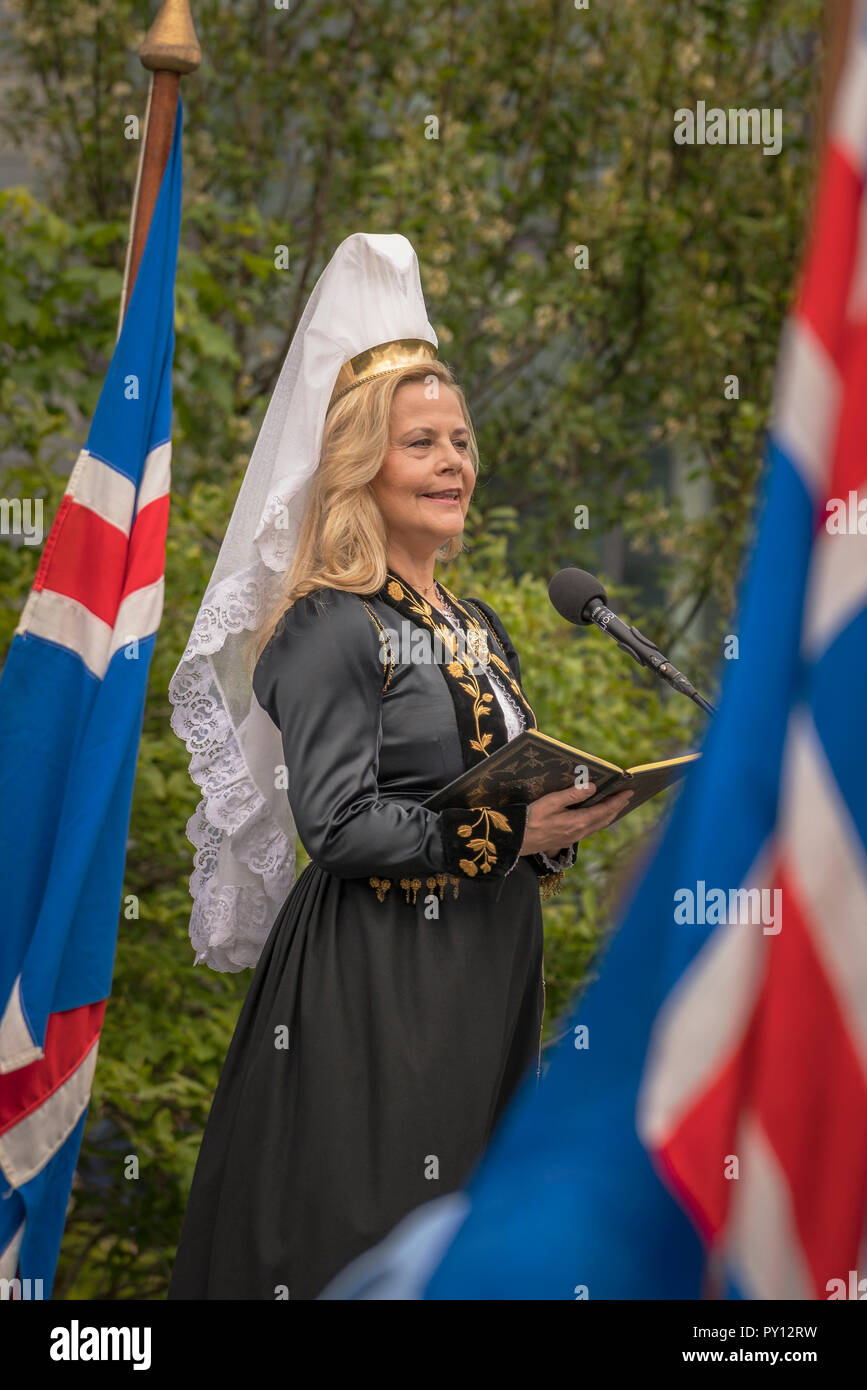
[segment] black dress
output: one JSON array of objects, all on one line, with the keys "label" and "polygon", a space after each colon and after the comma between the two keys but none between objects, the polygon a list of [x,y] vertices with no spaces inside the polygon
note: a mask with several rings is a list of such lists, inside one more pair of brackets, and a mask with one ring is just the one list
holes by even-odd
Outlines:
[{"label": "black dress", "polygon": [[[168,1294],[171,1299],[313,1299],[349,1261],[382,1239],[412,1208],[465,1184],[517,1084],[537,1061],[544,1002],[540,859],[520,856],[527,808],[508,808],[507,826],[497,834],[495,861],[484,874],[467,872],[466,811],[429,812],[418,803],[463,771],[468,757],[446,680],[434,663],[397,661],[385,688],[377,621],[395,628],[395,611],[382,599],[323,589],[293,606],[258,662],[253,681],[257,699],[283,732],[289,798],[300,837],[311,858],[274,922],[241,1010],[203,1137]],[[517,657],[493,610],[473,599],[491,625],[494,647],[520,682]]]}]

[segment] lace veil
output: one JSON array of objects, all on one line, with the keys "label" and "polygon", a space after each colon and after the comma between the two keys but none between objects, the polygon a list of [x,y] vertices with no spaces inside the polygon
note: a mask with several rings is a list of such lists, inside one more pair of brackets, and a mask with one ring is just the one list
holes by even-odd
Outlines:
[{"label": "lace veil", "polygon": [[171,725],[190,753],[190,773],[203,795],[185,830],[195,850],[190,887],[193,903],[189,930],[196,958],[219,971],[236,972],[256,964],[277,913],[295,880],[295,830],[285,789],[276,786],[275,769],[285,761],[281,735],[255,699],[242,655],[251,633],[261,625],[294,553],[312,474],[318,464],[324,421],[342,366],[374,346],[408,338],[438,344],[427,317],[415,251],[405,236],[356,233],[341,243],[315,285],[294,335],[266,413],[229,524],[185,651],[170,681]]}]

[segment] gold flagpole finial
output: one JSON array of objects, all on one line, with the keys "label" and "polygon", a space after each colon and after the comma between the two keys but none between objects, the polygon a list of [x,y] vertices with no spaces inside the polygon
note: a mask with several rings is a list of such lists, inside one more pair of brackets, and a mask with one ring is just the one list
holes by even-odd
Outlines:
[{"label": "gold flagpole finial", "polygon": [[165,0],[147,33],[139,51],[140,60],[145,68],[155,71],[169,71],[181,74],[192,72],[200,65],[202,55],[195,30],[188,0]]}]

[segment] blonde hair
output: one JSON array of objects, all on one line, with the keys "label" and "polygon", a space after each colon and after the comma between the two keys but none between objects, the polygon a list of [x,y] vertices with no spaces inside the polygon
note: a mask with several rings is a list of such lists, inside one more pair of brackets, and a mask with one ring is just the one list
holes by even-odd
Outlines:
[{"label": "blonde hair", "polygon": [[[364,594],[376,593],[385,583],[387,567],[387,538],[385,524],[371,484],[382,465],[390,443],[390,419],[395,394],[403,385],[435,379],[455,392],[469,433],[468,452],[477,473],[479,465],[478,447],[464,394],[445,363],[434,360],[415,364],[355,387],[329,407],[325,422],[319,464],[313,476],[295,553],[285,580],[245,652],[250,673],[286,609],[299,598],[325,587]],[[464,548],[460,536],[448,540],[437,553],[444,562],[451,559]]]}]

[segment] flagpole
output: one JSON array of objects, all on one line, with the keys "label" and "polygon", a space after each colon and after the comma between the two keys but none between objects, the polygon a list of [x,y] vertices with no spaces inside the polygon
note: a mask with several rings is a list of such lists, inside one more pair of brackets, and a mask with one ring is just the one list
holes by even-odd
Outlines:
[{"label": "flagpole", "polygon": [[825,57],[819,102],[817,153],[819,160],[824,147],[833,100],[846,51],[850,27],[854,18],[852,0],[825,0],[823,22]]},{"label": "flagpole", "polygon": [[139,51],[140,62],[151,72],[144,124],[144,136],[131,208],[130,229],[120,302],[117,333],[119,337],[142,257],[163,176],[171,148],[176,118],[181,75],[196,70],[202,59],[188,0],[165,0]]}]

